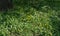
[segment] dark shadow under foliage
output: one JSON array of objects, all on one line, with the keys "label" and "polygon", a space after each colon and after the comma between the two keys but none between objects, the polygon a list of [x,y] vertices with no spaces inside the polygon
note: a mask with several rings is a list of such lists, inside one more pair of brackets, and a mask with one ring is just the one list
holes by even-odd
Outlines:
[{"label": "dark shadow under foliage", "polygon": [[13,7],[13,5],[12,0],[0,0],[0,11],[5,11]]},{"label": "dark shadow under foliage", "polygon": [[32,7],[36,9],[36,10],[40,10],[42,6],[46,6],[50,7],[55,10],[59,10],[60,9],[59,6],[60,8],[59,2],[60,4],[60,1],[54,1],[50,0],[52,1],[44,0],[0,0],[0,10],[2,11],[7,10],[14,7],[12,6],[14,5],[18,5],[24,7]]}]

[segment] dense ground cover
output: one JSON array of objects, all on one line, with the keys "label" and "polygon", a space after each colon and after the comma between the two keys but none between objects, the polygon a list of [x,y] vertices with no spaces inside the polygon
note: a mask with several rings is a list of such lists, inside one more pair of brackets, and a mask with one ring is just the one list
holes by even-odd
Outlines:
[{"label": "dense ground cover", "polygon": [[[30,1],[26,2],[27,0],[26,1],[22,0],[17,1],[19,0],[14,1],[16,0],[13,1],[14,7],[14,8],[10,10],[6,11],[1,11],[0,14],[0,36],[60,36],[60,27],[59,29],[60,25],[60,22],[59,24],[60,20],[60,10],[53,9],[48,5],[47,5],[46,1],[43,1],[41,0],[43,2],[41,3],[39,3],[41,1],[39,0],[37,2],[38,2],[37,4],[36,2],[36,0],[33,1],[34,3],[27,3],[30,2]],[[40,6],[39,4],[40,4],[42,5]],[[45,3],[45,4],[44,5],[44,3]],[[37,7],[37,5],[38,5],[38,6]],[[31,1],[32,2],[32,0]]]}]

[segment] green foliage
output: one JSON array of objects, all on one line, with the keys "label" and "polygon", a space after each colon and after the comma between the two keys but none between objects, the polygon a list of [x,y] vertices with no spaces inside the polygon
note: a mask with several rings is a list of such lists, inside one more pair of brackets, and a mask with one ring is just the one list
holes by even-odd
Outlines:
[{"label": "green foliage", "polygon": [[[60,30],[59,32],[60,28],[59,30],[60,25],[59,21],[60,23],[60,11],[56,11],[51,8],[50,7],[46,5],[46,1],[42,0],[33,0],[33,3],[29,3],[27,3],[31,1],[32,2],[32,0],[28,1],[30,0],[13,0],[14,6],[14,8],[5,12],[1,13],[0,11],[0,36],[60,36]],[[38,6],[39,4],[44,5],[40,7],[40,5],[38,8],[37,4]],[[35,6],[36,5],[36,8],[35,8],[31,6]],[[42,2],[43,1],[43,3],[39,3]],[[40,8],[42,9],[37,9]],[[38,3],[36,3],[36,2],[37,2]]]}]

